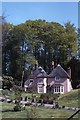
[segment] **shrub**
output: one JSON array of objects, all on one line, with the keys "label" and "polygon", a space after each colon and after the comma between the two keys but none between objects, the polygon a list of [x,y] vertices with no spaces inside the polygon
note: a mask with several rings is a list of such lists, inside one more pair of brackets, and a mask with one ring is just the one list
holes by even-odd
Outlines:
[{"label": "shrub", "polygon": [[53,104],[53,99],[49,99],[49,104]]},{"label": "shrub", "polygon": [[[27,120],[38,120],[39,116],[40,117],[38,112],[36,108],[37,107],[31,107],[30,109],[26,109],[27,116],[25,116],[29,119]],[[41,120],[41,119],[40,118],[40,120]]]},{"label": "shrub", "polygon": [[27,101],[27,95],[25,98],[25,101]]},{"label": "shrub", "polygon": [[14,111],[21,111],[21,105],[20,104],[16,104],[15,108],[14,106]]},{"label": "shrub", "polygon": [[51,95],[47,94],[41,94],[40,99],[43,99],[43,103],[48,103],[49,99],[49,96]]},{"label": "shrub", "polygon": [[22,105],[21,108],[21,110],[25,110],[25,105]]},{"label": "shrub", "polygon": [[40,100],[39,98],[38,103],[41,103],[41,99]]},{"label": "shrub", "polygon": [[54,107],[59,108],[58,102],[56,102],[56,106]]},{"label": "shrub", "polygon": [[40,101],[41,99],[43,99],[43,103],[48,104],[46,103],[53,104],[53,100],[57,100],[60,95],[61,94],[55,94],[45,93],[47,94],[42,94],[40,95],[40,100],[39,99],[38,102],[42,102]]},{"label": "shrub", "polygon": [[63,108],[65,108],[64,104],[62,107]]},{"label": "shrub", "polygon": [[2,95],[6,96],[4,95],[9,96],[10,96],[10,91],[6,89],[7,90],[2,90]]}]

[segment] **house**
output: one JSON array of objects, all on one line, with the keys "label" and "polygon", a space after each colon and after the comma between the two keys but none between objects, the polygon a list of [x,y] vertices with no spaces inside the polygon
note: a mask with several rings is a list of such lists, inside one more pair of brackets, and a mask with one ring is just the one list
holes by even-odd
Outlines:
[{"label": "house", "polygon": [[71,79],[71,74],[70,76],[71,72],[71,71],[69,68],[68,73],[61,67],[62,66],[58,64],[56,68],[54,68],[50,74],[48,76],[47,92],[56,93],[58,93],[63,94],[68,92],[72,90]]},{"label": "house", "polygon": [[33,71],[32,71],[31,75],[30,75],[28,80],[26,81],[24,85],[25,91],[26,91],[29,92],[27,91],[32,92],[45,93],[47,92],[46,88],[47,90],[47,77],[46,79],[47,75],[47,74],[42,67],[38,67]]},{"label": "house", "polygon": [[70,70],[69,69],[68,73],[61,67],[62,66],[58,64],[56,68],[55,67],[49,75],[47,75],[47,74],[43,68],[42,67],[38,67],[33,71],[32,71],[31,75],[30,75],[28,80],[26,81],[24,85],[25,91],[29,92],[27,91],[31,92],[34,91],[32,92],[43,93],[58,93],[63,94],[72,90],[70,74]]}]

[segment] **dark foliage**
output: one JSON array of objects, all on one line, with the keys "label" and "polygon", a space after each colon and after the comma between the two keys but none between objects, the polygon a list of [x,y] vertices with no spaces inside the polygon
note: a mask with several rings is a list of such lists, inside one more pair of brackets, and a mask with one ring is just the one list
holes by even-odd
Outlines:
[{"label": "dark foliage", "polygon": [[17,105],[13,107],[15,108],[13,108],[15,112],[17,111],[21,111],[21,105],[19,104],[15,104]]},{"label": "dark foliage", "polygon": [[77,88],[77,87],[80,83],[80,61],[74,58],[72,58],[68,64],[68,68],[70,65],[71,70],[71,74],[72,86],[74,89]]}]

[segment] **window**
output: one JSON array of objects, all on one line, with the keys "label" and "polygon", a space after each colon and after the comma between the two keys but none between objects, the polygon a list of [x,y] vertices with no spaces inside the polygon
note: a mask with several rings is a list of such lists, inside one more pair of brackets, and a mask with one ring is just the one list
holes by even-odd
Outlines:
[{"label": "window", "polygon": [[58,81],[60,80],[60,76],[58,74],[56,77],[55,75],[55,80]]},{"label": "window", "polygon": [[38,93],[43,93],[44,91],[44,87],[40,87],[42,86],[38,87]]},{"label": "window", "polygon": [[54,89],[54,93],[60,93],[60,86],[55,86]]},{"label": "window", "polygon": [[39,83],[43,83],[43,79],[39,79],[38,82]]},{"label": "window", "polygon": [[63,92],[63,86],[61,86],[61,92]]},{"label": "window", "polygon": [[54,93],[63,93],[64,91],[64,87],[62,86],[54,86]]},{"label": "window", "polygon": [[30,82],[33,82],[33,79],[30,79]]}]

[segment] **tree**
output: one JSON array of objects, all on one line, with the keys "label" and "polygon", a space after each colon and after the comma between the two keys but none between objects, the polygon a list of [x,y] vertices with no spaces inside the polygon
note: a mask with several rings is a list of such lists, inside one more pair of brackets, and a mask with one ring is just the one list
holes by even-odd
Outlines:
[{"label": "tree", "polygon": [[70,67],[71,69],[71,75],[72,85],[73,89],[76,89],[79,84],[80,86],[80,61],[74,57],[68,62],[67,67]]},{"label": "tree", "polygon": [[[20,82],[21,80],[22,75],[23,71],[24,68],[25,73],[29,73],[27,72],[30,68],[30,67],[33,63],[33,62],[35,59],[29,49],[28,44],[28,40],[26,38],[25,31],[24,33],[23,25],[14,26],[11,28],[13,29],[8,29],[8,32],[7,30],[6,32],[7,28],[5,30],[6,24],[8,28],[9,28],[9,25],[11,24],[7,24],[7,22],[5,25],[4,23],[3,32],[3,41],[4,39],[3,44],[3,74],[6,74],[11,76],[16,79]],[[26,78],[27,80],[27,75]]]},{"label": "tree", "polygon": [[77,42],[78,46],[78,52],[77,50],[78,54],[78,58],[80,59],[80,28],[78,28],[78,42],[77,40],[78,44]]},{"label": "tree", "polygon": [[8,89],[9,90],[14,86],[14,82],[12,77],[10,76],[3,76],[2,87],[4,89]]},{"label": "tree", "polygon": [[2,16],[0,16],[0,77],[2,74],[2,31],[1,33],[2,29]]},{"label": "tree", "polygon": [[2,32],[2,61],[3,59],[2,64],[2,69],[3,67],[2,72],[3,74],[8,75],[6,74],[10,71],[8,71],[9,59],[9,54],[10,56],[9,52],[10,52],[8,48],[9,47],[8,43],[9,43],[10,32],[13,28],[13,25],[10,24],[5,22],[5,23],[2,24],[2,29],[3,27]]},{"label": "tree", "polygon": [[33,68],[36,61],[37,60],[40,66],[42,66],[46,71],[46,72],[50,73],[52,68],[52,61],[54,61],[55,67],[57,63],[61,64],[63,66],[67,64],[70,60],[72,57],[72,53],[76,52],[77,46],[77,34],[76,29],[73,24],[69,23],[71,22],[66,23],[63,27],[61,24],[54,22],[47,22],[44,20],[39,20],[41,19],[37,20],[33,20],[35,21],[29,20],[22,24],[14,26],[10,24],[6,23],[3,26],[3,73],[9,75],[10,75],[19,81],[20,84],[24,83],[24,82],[28,77],[30,73],[32,68]]}]

